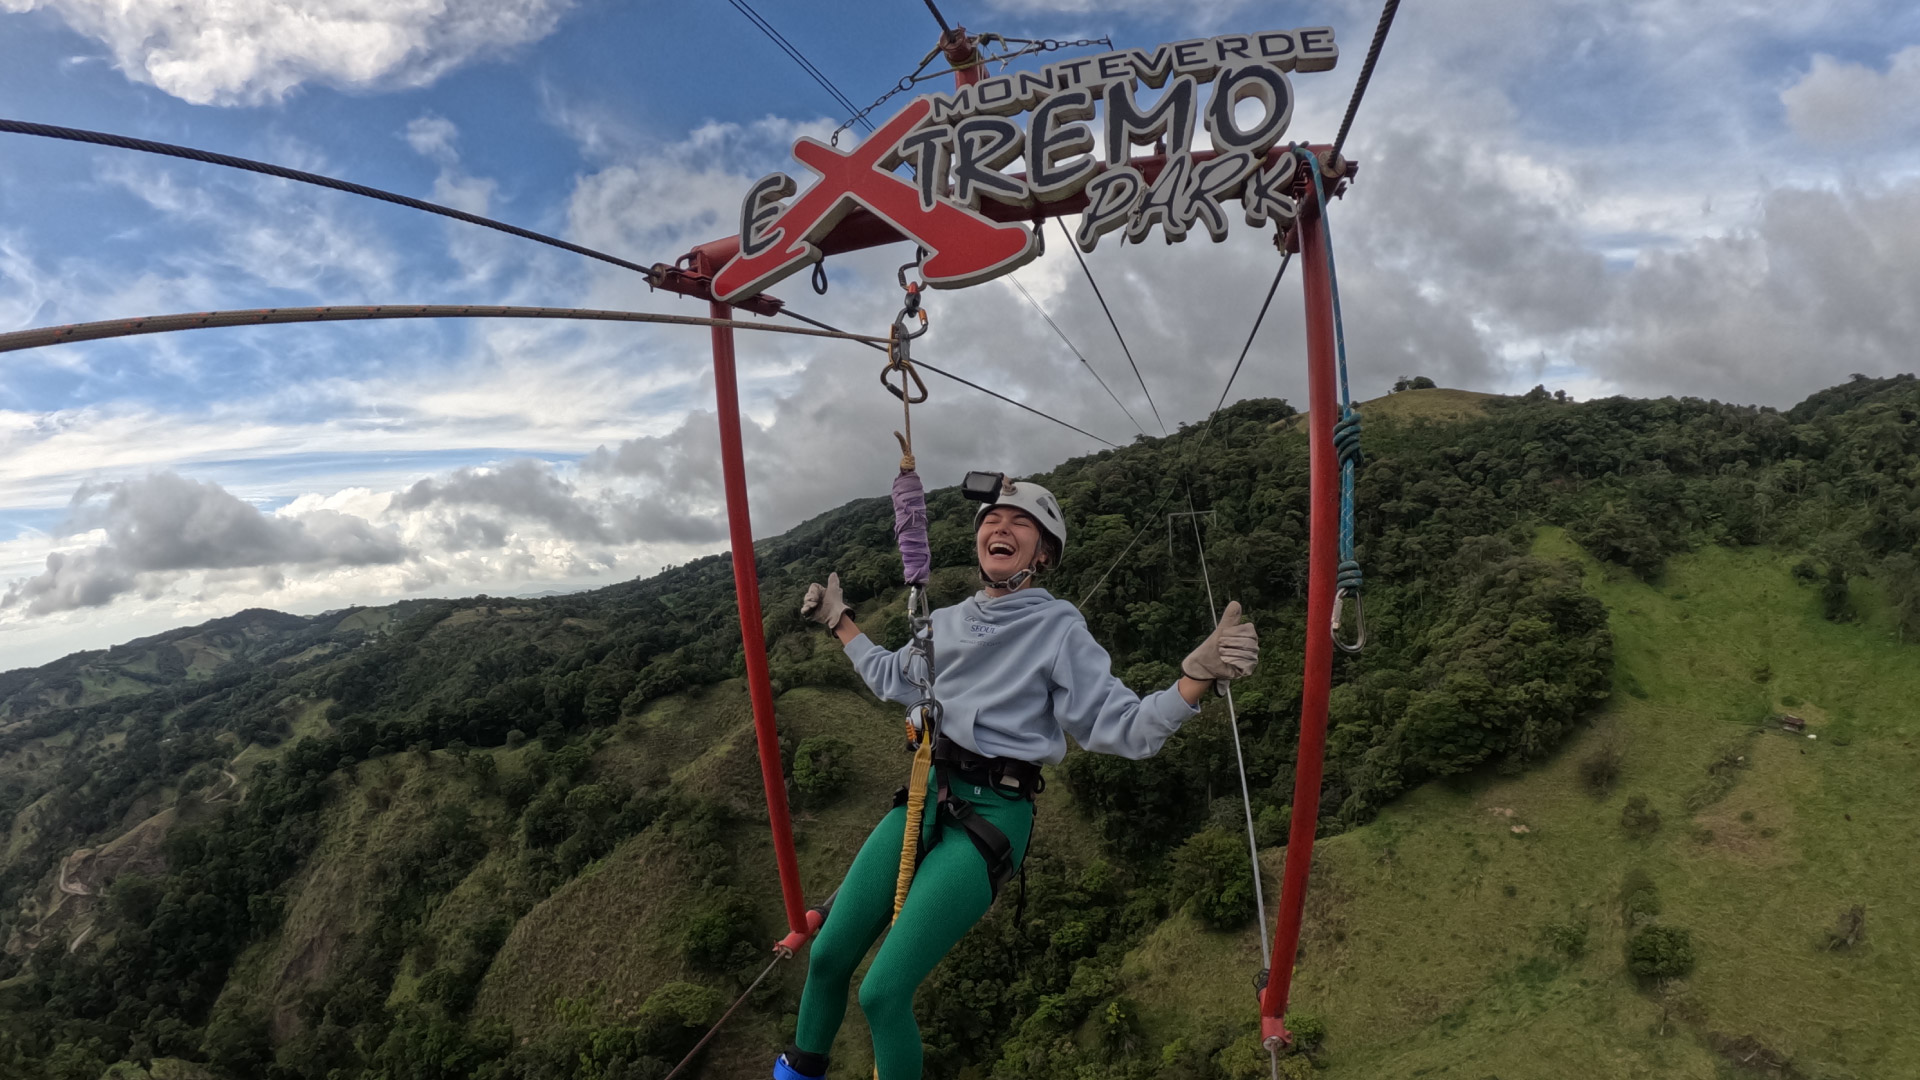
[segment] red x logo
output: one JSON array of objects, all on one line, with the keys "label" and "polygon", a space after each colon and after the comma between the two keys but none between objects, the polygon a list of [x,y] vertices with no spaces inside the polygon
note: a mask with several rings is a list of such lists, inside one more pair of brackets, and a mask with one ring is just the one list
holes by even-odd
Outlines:
[{"label": "red x logo", "polygon": [[996,222],[974,211],[936,197],[930,209],[922,206],[916,184],[879,168],[877,163],[922,122],[932,107],[928,100],[919,98],[847,154],[810,137],[795,143],[794,156],[821,178],[797,198],[765,230],[775,242],[757,255],[736,254],[715,276],[711,291],[721,301],[734,301],[754,295],[821,257],[818,245],[856,204],[864,207],[931,252],[920,269],[927,284],[939,287],[956,287],[990,279],[1024,264],[1033,256],[1031,235],[1021,224]]}]

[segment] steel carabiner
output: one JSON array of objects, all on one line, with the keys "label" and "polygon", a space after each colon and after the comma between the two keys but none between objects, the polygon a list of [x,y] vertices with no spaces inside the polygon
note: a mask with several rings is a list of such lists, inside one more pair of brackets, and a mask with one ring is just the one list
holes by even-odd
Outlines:
[{"label": "steel carabiner", "polygon": [[[1366,630],[1363,604],[1360,593],[1341,589],[1336,592],[1331,620],[1330,631],[1334,645],[1341,651],[1350,654],[1358,654],[1363,650],[1366,640]],[[1356,637],[1351,642],[1343,641],[1340,633],[1343,623],[1342,613],[1348,598],[1352,601]]]},{"label": "steel carabiner", "polygon": [[[909,358],[904,358],[890,363],[880,373],[881,382],[892,395],[909,405],[922,403],[928,399],[928,388]],[[902,384],[896,387],[890,380],[889,375],[896,370],[903,372]]]}]

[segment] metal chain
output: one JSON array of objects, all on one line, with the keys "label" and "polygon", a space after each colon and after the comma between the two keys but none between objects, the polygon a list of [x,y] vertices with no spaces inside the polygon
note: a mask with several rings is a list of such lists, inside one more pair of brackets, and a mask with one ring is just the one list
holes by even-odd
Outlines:
[{"label": "metal chain", "polygon": [[[928,332],[928,317],[921,304],[924,281],[907,281],[906,272],[910,269],[917,269],[927,254],[926,248],[918,248],[915,260],[899,267],[898,278],[906,298],[891,327],[888,345],[888,359],[880,375],[881,383],[902,402],[904,432],[894,432],[902,451],[900,470],[910,471],[916,468],[912,447],[911,406],[925,402],[930,394],[914,365],[910,342]],[[901,372],[901,384],[896,388],[889,378],[896,371]],[[918,329],[912,329],[912,323],[917,316]]]},{"label": "metal chain", "polygon": [[[931,617],[931,602],[926,586],[916,584],[910,587],[908,598],[908,611],[912,632],[910,647],[913,655],[906,664],[906,677],[921,693],[921,697],[908,710],[910,748],[917,748],[912,721],[917,714],[920,720],[918,729],[925,738],[938,733],[942,710],[935,693],[934,652]],[[916,674],[913,658],[920,660],[920,674]]]},{"label": "metal chain", "polygon": [[995,34],[980,35],[977,41],[997,41],[1005,45],[1021,45],[1018,49],[978,58],[974,62],[930,73],[924,71],[942,51],[938,46],[926,55],[912,73],[904,76],[891,88],[837,127],[830,136],[830,143],[837,148],[840,135],[855,124],[863,122],[872,113],[894,97],[910,90],[919,83],[946,76],[955,72],[998,63],[1002,65],[1020,56],[1056,51],[1061,49],[1090,47],[1098,45],[1112,49],[1111,37],[1077,40],[1008,38]]}]

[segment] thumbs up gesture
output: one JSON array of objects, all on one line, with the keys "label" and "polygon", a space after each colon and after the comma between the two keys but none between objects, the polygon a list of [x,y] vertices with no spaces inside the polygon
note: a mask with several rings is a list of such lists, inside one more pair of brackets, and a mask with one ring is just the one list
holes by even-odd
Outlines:
[{"label": "thumbs up gesture", "polygon": [[851,609],[843,600],[840,581],[836,573],[831,573],[825,586],[815,582],[809,586],[803,599],[800,611],[801,615],[824,626],[831,631]]},{"label": "thumbs up gesture", "polygon": [[1246,676],[1253,671],[1258,659],[1259,646],[1256,629],[1252,623],[1242,621],[1242,608],[1237,600],[1228,604],[1212,634],[1187,656],[1181,666],[1181,673],[1194,680],[1223,682]]}]

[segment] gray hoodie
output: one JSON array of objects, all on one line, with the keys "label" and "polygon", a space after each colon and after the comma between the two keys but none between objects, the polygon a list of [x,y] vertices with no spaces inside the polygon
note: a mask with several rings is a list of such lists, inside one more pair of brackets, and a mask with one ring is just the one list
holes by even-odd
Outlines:
[{"label": "gray hoodie", "polygon": [[[1031,586],[997,599],[980,592],[959,604],[932,613],[936,675],[935,694],[942,707],[942,730],[956,743],[979,754],[1046,763],[1059,763],[1066,750],[1065,734],[1087,750],[1136,759],[1152,756],[1187,719],[1199,712],[1170,687],[1140,698],[1113,674],[1110,655],[1093,639],[1077,607]],[[845,651],[868,686],[881,698],[909,705],[919,700],[921,691],[906,677],[911,646],[890,653],[862,634],[846,644]]]}]

